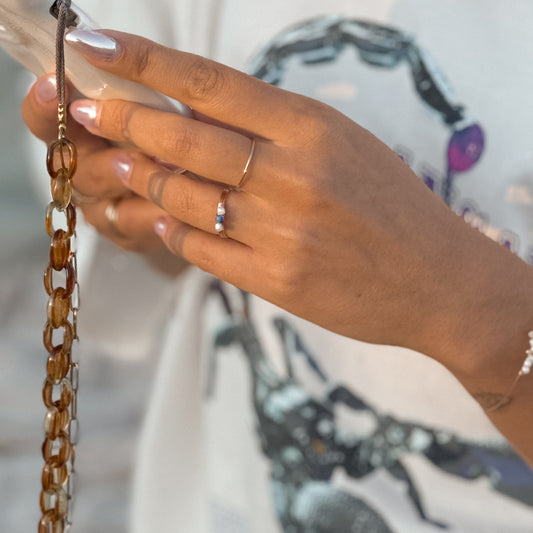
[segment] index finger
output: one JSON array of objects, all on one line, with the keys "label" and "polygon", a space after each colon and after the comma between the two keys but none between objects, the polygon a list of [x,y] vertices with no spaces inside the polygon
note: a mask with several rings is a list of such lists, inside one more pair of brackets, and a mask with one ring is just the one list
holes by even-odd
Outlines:
[{"label": "index finger", "polygon": [[74,30],[66,36],[67,42],[80,51],[91,64],[119,76],[151,87],[188,105],[195,110],[227,124],[247,131],[254,135],[276,141],[294,141],[294,132],[306,131],[301,127],[304,123],[309,127],[310,110],[324,105],[316,101],[275,87],[239,71],[203,57],[171,49],[144,38],[116,31],[98,31]]}]

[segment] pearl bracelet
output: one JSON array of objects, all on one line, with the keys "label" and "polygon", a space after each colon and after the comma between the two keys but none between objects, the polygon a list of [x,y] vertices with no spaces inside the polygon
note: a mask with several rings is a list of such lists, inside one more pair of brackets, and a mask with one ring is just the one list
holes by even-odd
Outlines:
[{"label": "pearl bracelet", "polygon": [[[528,333],[530,348],[526,352],[526,357],[519,372],[506,395],[497,395],[495,399],[495,403],[485,408],[485,412],[493,412],[509,404],[512,400],[512,394],[519,380],[522,376],[530,373],[533,366],[533,330]],[[475,396],[481,396],[480,394]]]},{"label": "pearl bracelet", "polygon": [[533,331],[529,331],[529,339],[530,347],[526,352],[527,356],[524,362],[521,370],[519,374],[519,376],[525,374],[529,374],[533,365]]}]

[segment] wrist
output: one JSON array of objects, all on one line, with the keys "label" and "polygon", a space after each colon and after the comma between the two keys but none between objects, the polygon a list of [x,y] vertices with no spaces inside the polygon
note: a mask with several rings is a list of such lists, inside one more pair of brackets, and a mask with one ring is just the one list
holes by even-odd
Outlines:
[{"label": "wrist", "polygon": [[441,314],[439,322],[428,330],[434,332],[433,357],[446,366],[461,382],[471,394],[486,393],[506,394],[521,368],[530,344],[528,334],[533,328],[533,269],[514,254],[471,228],[464,242],[463,253],[454,274],[459,274],[461,282],[455,282],[439,310]]}]

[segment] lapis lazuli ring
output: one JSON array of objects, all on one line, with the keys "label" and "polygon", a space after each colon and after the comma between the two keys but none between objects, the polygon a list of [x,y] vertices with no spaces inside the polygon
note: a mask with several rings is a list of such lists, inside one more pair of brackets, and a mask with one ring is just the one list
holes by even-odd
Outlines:
[{"label": "lapis lazuli ring", "polygon": [[231,191],[232,190],[228,188],[224,188],[221,194],[220,200],[217,206],[217,210],[215,228],[218,234],[222,238],[228,238],[228,237],[225,231],[224,222],[225,224],[226,210],[225,204],[228,196]]}]

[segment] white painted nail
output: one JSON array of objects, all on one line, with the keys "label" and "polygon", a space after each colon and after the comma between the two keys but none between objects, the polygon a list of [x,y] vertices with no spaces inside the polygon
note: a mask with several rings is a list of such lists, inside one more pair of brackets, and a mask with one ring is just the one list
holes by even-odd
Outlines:
[{"label": "white painted nail", "polygon": [[107,60],[111,59],[117,55],[119,48],[118,42],[108,36],[96,31],[77,29],[68,32],[65,38],[66,42],[84,54]]}]

